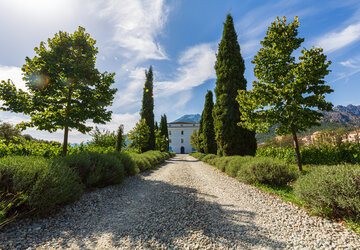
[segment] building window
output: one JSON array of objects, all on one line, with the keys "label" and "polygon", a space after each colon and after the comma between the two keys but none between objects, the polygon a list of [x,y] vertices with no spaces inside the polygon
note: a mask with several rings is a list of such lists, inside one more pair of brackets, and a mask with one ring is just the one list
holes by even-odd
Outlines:
[{"label": "building window", "polygon": [[182,137],[181,139],[181,143],[184,143],[184,139]]},{"label": "building window", "polygon": [[170,138],[169,141],[170,144],[172,142]]},{"label": "building window", "polygon": [[197,124],[193,124],[194,128],[196,125]]},{"label": "building window", "polygon": [[169,135],[171,135],[171,131],[169,131]]},{"label": "building window", "polygon": [[183,124],[179,125],[182,127],[183,127]]},{"label": "building window", "polygon": [[184,133],[183,129],[181,132],[181,135],[185,134]]}]

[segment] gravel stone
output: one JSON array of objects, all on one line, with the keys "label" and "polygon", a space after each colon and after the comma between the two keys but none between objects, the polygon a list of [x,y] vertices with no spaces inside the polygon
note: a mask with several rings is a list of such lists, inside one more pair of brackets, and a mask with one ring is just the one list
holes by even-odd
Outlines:
[{"label": "gravel stone", "polygon": [[219,172],[214,168],[188,155],[178,155],[162,164],[158,169],[127,178],[121,185],[113,186],[85,193],[78,202],[64,207],[48,218],[27,218],[9,225],[0,231],[0,249],[56,249],[60,248],[83,249],[239,249],[276,249],[280,248],[293,249],[360,249],[360,237],[338,223],[308,214],[294,205],[287,203],[256,188],[242,183]]}]

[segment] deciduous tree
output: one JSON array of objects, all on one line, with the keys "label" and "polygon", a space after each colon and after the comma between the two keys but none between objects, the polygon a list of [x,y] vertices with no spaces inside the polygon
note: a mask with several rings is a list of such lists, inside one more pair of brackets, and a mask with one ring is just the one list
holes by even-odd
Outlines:
[{"label": "deciduous tree", "polygon": [[92,128],[86,124],[89,119],[98,124],[103,124],[111,119],[111,112],[105,108],[111,104],[117,90],[109,87],[114,83],[114,73],[101,72],[95,67],[96,55],[99,51],[95,46],[96,41],[81,27],[72,34],[61,31],[46,43],[41,42],[39,47],[34,48],[36,55],[32,58],[26,57],[26,62],[22,69],[28,92],[16,89],[15,85],[10,80],[0,82],[0,99],[4,101],[1,110],[23,113],[31,117],[31,121],[22,123],[17,126],[23,129],[30,127],[36,127],[40,130],[54,132],[59,129],[64,129],[63,156],[67,154],[68,134],[70,129],[75,129],[83,133],[90,132]]},{"label": "deciduous tree", "polygon": [[264,39],[261,43],[262,47],[257,54],[252,62],[255,64],[254,72],[259,81],[253,81],[253,89],[249,91],[240,90],[237,99],[240,105],[241,121],[240,125],[251,129],[255,129],[259,132],[268,132],[271,125],[280,124],[275,131],[278,135],[292,134],[295,145],[295,149],[297,157],[298,168],[302,172],[302,167],[297,136],[297,133],[311,127],[319,124],[319,120],[323,115],[315,109],[326,111],[330,111],[333,105],[325,100],[325,95],[334,91],[324,81],[325,76],[329,74],[328,68],[330,64],[323,52],[321,48],[302,49],[298,63],[292,53],[299,48],[304,39],[298,37],[298,28],[300,24],[296,16],[292,23],[287,23],[285,18],[278,18],[270,26]]},{"label": "deciduous tree", "polygon": [[128,133],[128,138],[130,142],[129,147],[132,148],[136,149],[140,152],[145,152],[144,149],[148,143],[150,135],[150,129],[148,125],[147,124],[145,119],[141,119],[132,130]]}]

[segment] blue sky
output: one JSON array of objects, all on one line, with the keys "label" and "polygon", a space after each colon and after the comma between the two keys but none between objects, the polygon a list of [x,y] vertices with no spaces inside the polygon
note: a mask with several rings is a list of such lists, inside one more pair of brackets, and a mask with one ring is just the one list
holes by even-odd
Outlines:
[{"label": "blue sky", "polygon": [[[232,13],[242,54],[246,63],[245,75],[249,90],[254,79],[251,61],[257,51],[269,25],[278,16],[286,16],[290,22],[296,14],[300,20],[299,36],[306,38],[303,47],[321,46],[332,62],[330,75],[326,79],[335,92],[327,96],[327,100],[336,105],[360,104],[360,1],[330,1],[332,0],[317,1],[291,0],[281,1],[267,0],[252,1],[208,0],[108,0],[0,0],[0,80],[11,79],[20,88],[26,88],[22,81],[21,68],[25,61],[25,56],[34,57],[33,49],[60,30],[72,33],[80,26],[85,27],[87,32],[96,40],[99,51],[97,59],[97,66],[101,71],[116,72],[114,87],[118,89],[112,108],[113,113],[112,122],[98,127],[115,131],[120,122],[125,125],[125,130],[129,131],[139,119],[139,112],[141,105],[142,90],[145,79],[144,71],[152,64],[154,69],[155,113],[156,120],[160,121],[160,115],[166,112],[169,122],[183,115],[202,112],[206,90],[214,90],[216,78],[214,68],[215,56],[227,13]],[[43,139],[62,141],[63,130],[52,134],[34,129],[29,129],[24,132]],[[0,111],[0,120],[15,124],[30,118],[18,114]],[[70,142],[87,141],[91,137],[72,130],[69,138]]]}]

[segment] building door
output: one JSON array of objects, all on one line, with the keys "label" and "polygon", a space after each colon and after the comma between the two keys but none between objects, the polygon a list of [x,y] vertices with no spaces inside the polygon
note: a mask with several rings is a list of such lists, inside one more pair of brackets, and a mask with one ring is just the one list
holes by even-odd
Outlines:
[{"label": "building door", "polygon": [[182,145],[181,150],[181,154],[185,154],[185,149]]}]

